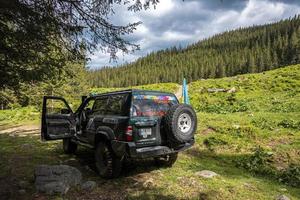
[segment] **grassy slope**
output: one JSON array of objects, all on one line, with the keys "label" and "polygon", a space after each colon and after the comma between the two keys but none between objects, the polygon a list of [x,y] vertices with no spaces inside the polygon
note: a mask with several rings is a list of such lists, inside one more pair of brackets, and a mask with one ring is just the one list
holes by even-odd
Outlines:
[{"label": "grassy slope", "polygon": [[[286,168],[290,162],[300,165],[300,134],[299,130],[300,112],[300,64],[260,74],[246,75],[228,78],[196,81],[190,84],[191,102],[198,112],[199,126],[195,146],[191,149],[181,153],[178,160],[171,169],[155,168],[151,161],[139,162],[136,168],[126,170],[121,178],[113,180],[104,180],[98,177],[94,171],[85,169],[85,165],[92,166],[92,152],[81,148],[75,157],[62,155],[61,142],[41,143],[38,135],[20,136],[13,137],[10,133],[0,135],[0,153],[2,162],[0,162],[0,189],[11,188],[14,197],[18,196],[16,184],[18,180],[26,180],[33,181],[32,172],[35,165],[48,163],[53,164],[64,163],[76,166],[84,173],[84,178],[97,181],[99,186],[92,192],[84,192],[79,189],[75,189],[67,194],[67,198],[73,197],[91,199],[101,197],[113,199],[117,197],[133,199],[172,199],[176,198],[187,199],[273,199],[280,194],[284,194],[294,199],[300,199],[300,189],[282,184],[274,177],[267,175],[256,175],[248,170],[237,167],[237,162],[251,154],[253,148],[259,145],[273,153],[274,161],[271,165],[277,170]],[[212,170],[221,175],[212,179],[205,179],[195,176],[195,172],[205,169]],[[233,88],[237,89],[236,93],[208,93],[206,88]],[[26,197],[30,200],[34,195],[34,189],[32,185],[28,187]],[[211,137],[220,142],[212,142],[205,146],[203,141],[213,141]],[[156,85],[151,85],[146,89],[156,89]],[[29,147],[23,143],[32,144]],[[174,88],[169,85],[165,88]]]},{"label": "grassy slope", "polygon": [[[277,162],[275,162],[276,167],[284,167],[291,163],[295,163],[300,164],[299,152],[300,146],[300,69],[300,65],[296,65],[259,74],[246,75],[220,79],[200,81],[194,82],[190,85],[191,101],[194,107],[199,111],[200,125],[200,133],[204,131],[209,127],[214,131],[214,136],[221,138],[228,143],[228,151],[236,150],[241,153],[247,152],[255,146],[260,145],[273,152]],[[235,88],[237,93],[208,93],[206,88]],[[199,144],[204,139],[212,135],[199,137]],[[222,148],[222,152],[226,152],[227,149]]]}]

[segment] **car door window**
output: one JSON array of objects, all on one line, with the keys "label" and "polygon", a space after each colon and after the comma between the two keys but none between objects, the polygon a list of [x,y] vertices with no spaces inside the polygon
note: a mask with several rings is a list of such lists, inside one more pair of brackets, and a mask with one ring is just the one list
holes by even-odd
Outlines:
[{"label": "car door window", "polygon": [[100,97],[102,98],[98,98],[96,99],[92,108],[92,113],[95,114],[107,114],[107,107],[108,97]]},{"label": "car door window", "polygon": [[47,115],[51,114],[49,115],[58,114],[68,114],[72,111],[70,109],[64,101],[60,99],[49,99],[46,103],[46,113]]},{"label": "car door window", "polygon": [[128,114],[128,112],[126,112],[126,107],[128,98],[128,94],[117,94],[119,95],[114,95],[110,96],[108,103],[107,112],[108,114],[113,115],[127,116]]}]

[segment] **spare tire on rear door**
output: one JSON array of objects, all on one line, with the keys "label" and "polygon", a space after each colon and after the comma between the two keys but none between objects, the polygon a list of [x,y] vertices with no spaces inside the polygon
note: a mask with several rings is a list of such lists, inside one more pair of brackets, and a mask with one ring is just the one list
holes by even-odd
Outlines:
[{"label": "spare tire on rear door", "polygon": [[190,141],[193,138],[197,128],[197,118],[196,114],[194,110],[190,105],[184,104],[176,104],[170,108],[165,116],[165,125],[168,139],[171,145],[175,143],[176,144],[178,144]]}]

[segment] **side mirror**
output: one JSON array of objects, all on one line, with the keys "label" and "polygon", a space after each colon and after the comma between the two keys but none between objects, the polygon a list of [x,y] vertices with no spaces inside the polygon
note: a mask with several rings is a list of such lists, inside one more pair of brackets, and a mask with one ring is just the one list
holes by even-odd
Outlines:
[{"label": "side mirror", "polygon": [[71,113],[69,109],[64,108],[62,109],[61,110],[61,114],[70,114]]}]

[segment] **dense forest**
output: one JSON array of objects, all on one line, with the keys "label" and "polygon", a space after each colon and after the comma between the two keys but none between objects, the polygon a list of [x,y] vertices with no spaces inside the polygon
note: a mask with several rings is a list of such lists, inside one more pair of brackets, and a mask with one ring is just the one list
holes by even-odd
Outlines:
[{"label": "dense forest", "polygon": [[203,40],[191,45],[184,49],[175,47],[170,48],[152,53],[131,63],[118,67],[106,67],[99,69],[90,71],[88,75],[91,85],[95,87],[121,87],[134,85],[167,82],[175,82],[180,83],[183,77],[187,78],[189,82],[200,79],[217,78],[240,74],[260,72],[292,64],[300,63],[300,17],[299,15],[292,18],[280,21],[276,23],[245,28],[240,28],[236,30],[228,31]]}]

